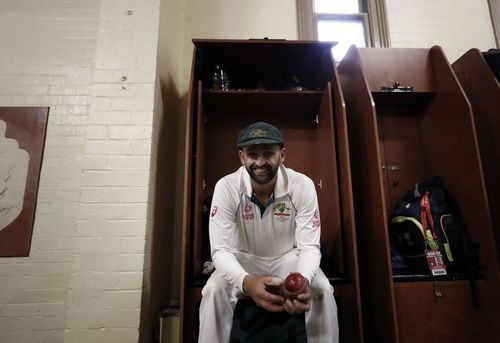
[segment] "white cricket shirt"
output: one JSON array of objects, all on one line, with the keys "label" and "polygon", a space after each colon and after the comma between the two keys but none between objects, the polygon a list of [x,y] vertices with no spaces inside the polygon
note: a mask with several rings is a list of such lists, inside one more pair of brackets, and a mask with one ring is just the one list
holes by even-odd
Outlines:
[{"label": "white cricket shirt", "polygon": [[212,260],[217,270],[232,284],[241,290],[244,277],[248,274],[238,262],[234,254],[236,252],[242,252],[260,257],[278,257],[296,248],[299,252],[299,257],[297,270],[311,282],[316,274],[321,259],[320,246],[320,234],[321,228],[317,196],[313,181],[305,175],[280,165],[274,190],[275,201],[266,208],[262,216],[259,206],[251,201],[252,189],[250,176],[243,166],[235,172],[224,177],[216,184],[211,206],[209,228]]}]

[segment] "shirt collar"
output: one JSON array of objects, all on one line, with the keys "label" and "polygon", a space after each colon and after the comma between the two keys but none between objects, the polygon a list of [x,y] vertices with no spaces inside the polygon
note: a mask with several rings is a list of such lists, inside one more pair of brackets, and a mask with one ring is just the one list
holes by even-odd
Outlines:
[{"label": "shirt collar", "polygon": [[[277,172],[277,178],[273,193],[275,198],[279,198],[288,194],[289,192],[289,185],[287,172],[286,167],[281,163]],[[244,166],[239,168],[240,176],[240,192],[251,198],[253,193],[253,187],[252,189],[251,179],[249,174]]]}]

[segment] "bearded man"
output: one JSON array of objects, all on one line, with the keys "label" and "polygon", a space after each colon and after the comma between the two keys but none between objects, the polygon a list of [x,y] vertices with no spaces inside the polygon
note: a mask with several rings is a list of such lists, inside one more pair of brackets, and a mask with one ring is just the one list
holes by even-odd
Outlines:
[{"label": "bearded man", "polygon": [[[338,342],[337,308],[333,295],[333,288],[319,267],[321,257],[320,248],[320,217],[317,196],[313,181],[304,175],[284,166],[286,152],[283,137],[279,129],[269,123],[256,122],[243,129],[239,135],[236,144],[242,166],[237,171],[222,178],[216,184],[211,206],[209,228],[212,261],[216,269],[203,289],[200,310],[200,329],[199,342],[229,342],[234,309],[239,298],[250,296],[257,305],[271,312],[285,311],[291,314],[305,312],[306,331],[308,342],[316,343]],[[290,273],[299,273],[305,277],[306,286],[294,299],[277,292],[270,291],[274,287],[279,286]]]}]

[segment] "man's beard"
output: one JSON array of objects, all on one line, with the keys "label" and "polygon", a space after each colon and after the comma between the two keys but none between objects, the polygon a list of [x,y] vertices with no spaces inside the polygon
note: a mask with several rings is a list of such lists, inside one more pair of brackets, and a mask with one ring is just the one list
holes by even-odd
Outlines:
[{"label": "man's beard", "polygon": [[250,167],[246,167],[246,169],[250,176],[253,181],[260,185],[263,185],[268,183],[273,180],[273,179],[277,173],[277,172],[279,165],[276,165],[274,168],[268,165],[266,165],[259,168],[262,168],[267,170],[261,175],[257,175],[253,169],[255,169],[255,165],[251,165]]}]

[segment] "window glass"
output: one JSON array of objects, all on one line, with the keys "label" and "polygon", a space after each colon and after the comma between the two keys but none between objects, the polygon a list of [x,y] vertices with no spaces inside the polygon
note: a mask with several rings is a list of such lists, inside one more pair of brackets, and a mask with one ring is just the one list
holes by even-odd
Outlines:
[{"label": "window glass", "polygon": [[362,20],[351,19],[349,20],[318,20],[318,41],[328,41],[339,42],[332,50],[336,62],[338,63],[342,59],[350,45],[355,45],[359,47],[366,47],[364,28]]},{"label": "window glass", "polygon": [[358,0],[314,0],[314,12],[319,13],[359,13],[359,4]]}]

